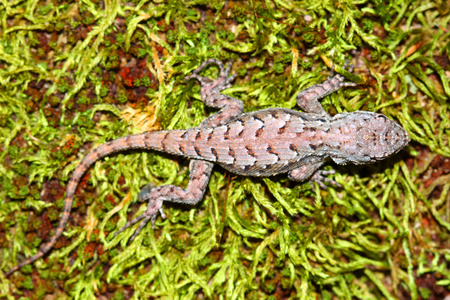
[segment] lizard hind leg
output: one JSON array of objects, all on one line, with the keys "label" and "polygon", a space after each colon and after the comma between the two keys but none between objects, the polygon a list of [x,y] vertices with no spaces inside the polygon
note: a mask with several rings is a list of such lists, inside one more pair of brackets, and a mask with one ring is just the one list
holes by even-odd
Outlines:
[{"label": "lizard hind leg", "polygon": [[129,227],[141,221],[140,225],[131,238],[130,243],[136,237],[150,220],[152,223],[152,228],[154,228],[154,223],[159,212],[163,219],[166,217],[162,207],[164,201],[174,202],[193,205],[197,204],[202,199],[206,189],[213,166],[213,163],[199,160],[192,160],[189,167],[190,171],[190,176],[188,185],[186,189],[181,188],[173,185],[168,185],[156,187],[152,187],[151,185],[146,185],[139,194],[138,197],[140,201],[148,201],[148,205],[146,211],[141,215],[128,222],[118,231],[113,235],[115,237]]}]

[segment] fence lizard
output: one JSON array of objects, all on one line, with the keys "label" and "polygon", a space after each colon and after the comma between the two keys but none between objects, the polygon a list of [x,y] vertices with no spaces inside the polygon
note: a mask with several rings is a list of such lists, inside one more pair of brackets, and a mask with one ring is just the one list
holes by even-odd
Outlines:
[{"label": "fence lizard", "polygon": [[[159,212],[164,219],[165,217],[162,207],[164,201],[176,202],[194,205],[201,200],[205,192],[214,163],[236,174],[248,176],[270,176],[286,172],[292,181],[304,181],[309,179],[323,185],[322,181],[335,182],[322,176],[331,172],[318,170],[328,158],[341,165],[348,163],[361,164],[368,163],[383,159],[399,151],[409,142],[409,136],[403,128],[382,114],[363,111],[337,114],[333,118],[325,112],[318,100],[344,86],[354,86],[354,83],[346,83],[342,75],[333,75],[333,67],[327,80],[302,91],[297,95],[297,103],[306,113],[283,108],[270,108],[243,114],[243,102],[219,92],[229,87],[235,75],[228,77],[231,65],[224,69],[223,63],[215,59],[210,59],[201,64],[186,80],[195,79],[201,83],[201,97],[206,105],[220,109],[217,113],[207,118],[197,127],[185,130],[178,130],[149,132],[123,137],[106,143],[91,151],[79,164],[74,171],[68,183],[63,214],[53,236],[47,244],[34,255],[14,267],[6,273],[6,277],[21,267],[33,262],[42,257],[51,249],[62,234],[68,221],[75,192],[78,184],[84,173],[98,160],[112,153],[130,149],[151,149],[191,158],[189,167],[190,175],[188,185],[186,189],[171,185],[155,187],[145,186],[138,196],[141,201],[148,201],[148,208],[142,215],[131,220],[114,235],[116,235],[137,222],[143,220],[131,239],[135,238],[150,219],[153,225]],[[197,74],[210,63],[216,63],[220,70],[219,78],[212,81]]]}]

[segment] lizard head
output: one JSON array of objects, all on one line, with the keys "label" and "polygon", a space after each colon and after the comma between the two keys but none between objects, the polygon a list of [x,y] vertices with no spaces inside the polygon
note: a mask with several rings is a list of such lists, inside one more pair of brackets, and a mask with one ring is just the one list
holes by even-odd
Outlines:
[{"label": "lizard head", "polygon": [[359,126],[357,126],[355,137],[357,148],[359,148],[362,154],[370,157],[372,161],[380,160],[396,153],[408,144],[410,140],[408,133],[398,124],[382,114],[364,112],[360,121]]},{"label": "lizard head", "polygon": [[408,144],[410,140],[408,133],[398,124],[388,118],[384,115],[370,112],[357,111],[346,115],[346,121],[342,124],[346,126],[343,130],[349,139],[353,140],[350,147],[346,147],[347,156],[343,157],[335,157],[331,156],[336,163],[343,164],[350,162],[357,164],[361,164],[384,159],[396,153]]}]

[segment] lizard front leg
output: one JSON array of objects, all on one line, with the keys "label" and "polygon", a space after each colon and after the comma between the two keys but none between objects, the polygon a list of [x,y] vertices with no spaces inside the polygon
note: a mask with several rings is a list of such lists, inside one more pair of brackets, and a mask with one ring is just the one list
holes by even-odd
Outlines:
[{"label": "lizard front leg", "polygon": [[[189,168],[190,176],[187,188],[183,189],[177,186],[171,185],[162,186],[153,188],[149,185],[145,186],[138,196],[140,201],[148,201],[147,209],[142,215],[131,220],[113,236],[116,236],[127,228],[142,220],[141,224],[133,235],[131,241],[136,237],[147,223],[151,220],[153,226],[159,211],[163,219],[165,216],[162,206],[164,201],[174,202],[195,205],[203,198],[213,167],[213,163],[200,160],[191,160]],[[228,76],[231,68],[231,64],[225,69],[220,61],[214,59],[210,59],[201,64],[190,76],[186,77],[186,81],[192,78],[197,79],[201,84],[201,96],[206,105],[222,109],[218,112],[202,121],[199,127],[206,128],[217,126],[224,123],[243,112],[243,102],[219,92],[229,87],[235,76]],[[197,73],[210,63],[215,63],[219,66],[220,72],[219,77],[215,80],[211,82],[208,78],[200,77]]]},{"label": "lizard front leg", "polygon": [[[345,78],[341,74],[334,75],[334,66],[333,64],[329,77],[323,83],[312,86],[300,92],[297,97],[297,103],[301,108],[307,112],[321,115],[325,116],[329,116],[325,111],[321,105],[318,100],[338,90],[342,87],[349,86],[354,86],[357,84],[348,82],[344,82]],[[354,67],[350,67],[349,70],[351,73]],[[344,68],[346,68],[348,61],[344,64]]]},{"label": "lizard front leg", "polygon": [[322,159],[313,160],[304,164],[297,168],[290,171],[288,175],[289,179],[293,181],[302,182],[309,179],[311,186],[314,187],[311,183],[313,181],[318,183],[321,188],[327,189],[326,185],[322,182],[326,182],[336,186],[341,187],[341,185],[335,181],[324,177],[324,175],[334,174],[336,172],[333,170],[327,171],[318,169],[326,162]]}]

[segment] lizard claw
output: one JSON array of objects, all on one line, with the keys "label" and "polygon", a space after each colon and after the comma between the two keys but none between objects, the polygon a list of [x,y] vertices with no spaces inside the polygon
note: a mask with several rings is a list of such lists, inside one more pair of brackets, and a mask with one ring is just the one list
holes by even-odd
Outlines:
[{"label": "lizard claw", "polygon": [[[351,82],[345,82],[344,83],[345,77],[340,74],[335,75],[335,65],[333,62],[329,76],[327,80],[328,81],[332,81],[333,79],[337,80],[338,86],[339,87],[355,86],[358,84]],[[342,68],[351,73],[353,70],[353,65],[350,65],[348,69],[349,70],[347,70],[347,66],[349,65],[349,60],[346,60]]]},{"label": "lizard claw", "polygon": [[[118,236],[122,232],[129,227],[142,220],[138,228],[130,239],[131,243],[138,235],[149,221],[151,221],[152,225],[152,229],[154,229],[155,222],[158,212],[160,213],[162,218],[165,219],[166,217],[162,207],[158,208],[157,210],[155,206],[151,207],[149,202],[149,206],[145,212],[141,215],[137,217],[136,217],[128,222],[118,231],[114,234],[114,237]],[[162,204],[163,201],[159,201],[161,206]]]},{"label": "lizard claw", "polygon": [[350,67],[349,64],[350,60],[348,59],[344,62],[343,69],[347,69],[347,65],[348,67],[349,66],[348,71],[351,73],[353,72],[354,66],[355,65],[350,65]]},{"label": "lizard claw", "polygon": [[335,172],[335,170],[328,170],[330,171],[323,170],[319,170],[310,178],[310,182],[309,182],[313,190],[314,190],[314,186],[311,182],[313,181],[317,183],[323,189],[327,190],[329,188],[323,183],[325,182],[329,184],[333,185],[337,187],[342,187],[342,185],[333,180],[326,177],[324,175],[334,174]]}]

